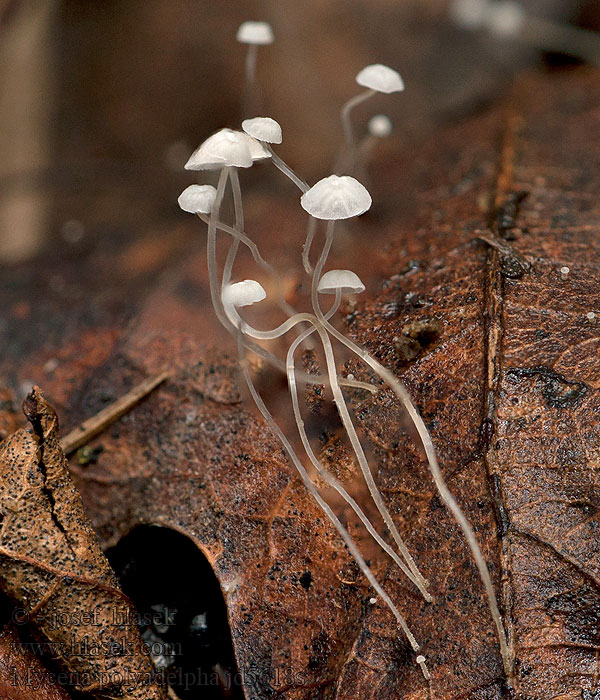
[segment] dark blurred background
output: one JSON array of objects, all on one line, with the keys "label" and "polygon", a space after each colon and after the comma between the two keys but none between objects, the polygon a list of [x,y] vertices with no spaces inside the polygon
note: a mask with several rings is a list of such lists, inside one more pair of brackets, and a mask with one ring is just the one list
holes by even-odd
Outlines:
[{"label": "dark blurred background", "polygon": [[[503,94],[513,75],[528,66],[541,70],[571,62],[517,41],[457,27],[449,18],[449,0],[266,0],[215,2],[199,0],[0,0],[0,266],[36,257],[50,243],[74,254],[80,245],[107,230],[128,231],[179,219],[175,196],[191,180],[180,169],[193,148],[216,128],[240,125],[245,48],[234,40],[237,26],[246,19],[266,20],[272,25],[277,41],[259,50],[258,67],[261,113],[275,117],[285,129],[280,153],[309,180],[327,174],[339,141],[339,107],[357,91],[353,76],[367,63],[383,62],[400,70],[408,87],[402,96],[380,97],[356,113],[357,131],[363,130],[369,115],[382,111],[389,115],[396,129],[380,149],[390,151],[414,139],[435,139],[436,130],[445,122],[463,116]],[[600,12],[598,0],[522,0],[522,6],[534,16],[593,29],[600,28]]]}]

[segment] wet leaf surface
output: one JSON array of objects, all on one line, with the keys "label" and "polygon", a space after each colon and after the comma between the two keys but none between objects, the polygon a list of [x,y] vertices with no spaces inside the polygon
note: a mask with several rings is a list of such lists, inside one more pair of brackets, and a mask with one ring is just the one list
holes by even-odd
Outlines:
[{"label": "wet leaf surface", "polygon": [[[598,516],[598,288],[599,166],[597,73],[580,72],[522,79],[509,100],[438,133],[433,144],[420,143],[384,161],[372,172],[383,202],[344,236],[353,246],[335,249],[330,266],[353,267],[369,282],[369,300],[343,311],[343,327],[405,381],[432,433],[446,479],[474,527],[498,591],[516,662],[514,678],[504,678],[493,626],[476,571],[459,531],[440,503],[414,444],[398,428],[405,420],[388,392],[352,403],[356,416],[371,441],[378,479],[396,521],[430,584],[436,602],[427,604],[378,556],[371,562],[423,646],[432,674],[431,695],[440,699],[488,700],[515,695],[522,700],[591,698],[598,689]],[[346,551],[302,487],[276,441],[255,414],[233,363],[234,345],[216,325],[209,304],[201,235],[193,224],[176,222],[131,238],[127,250],[115,239],[95,242],[85,264],[56,257],[3,275],[3,296],[10,313],[4,332],[12,339],[0,364],[4,383],[16,393],[26,380],[42,382],[69,430],[169,362],[175,373],[166,383],[89,445],[103,448],[95,463],[70,467],[102,546],[115,546],[125,534],[144,524],[162,525],[186,536],[206,556],[223,590],[236,658],[248,698],[427,698],[429,691],[390,613],[372,595]],[[293,223],[294,201],[272,200],[259,188],[248,196],[247,219],[263,252],[288,270],[303,240],[302,223]],[[59,293],[33,300],[36,281],[59,271],[70,282],[70,309]],[[255,367],[257,378],[283,408],[284,384]],[[144,267],[129,262],[151,244],[166,254],[146,256]],[[283,231],[299,244],[283,251],[274,232]],[[301,277],[291,272],[286,285],[293,303]],[[238,271],[240,278],[252,267],[244,261]],[[26,314],[18,303],[31,300]]]}]

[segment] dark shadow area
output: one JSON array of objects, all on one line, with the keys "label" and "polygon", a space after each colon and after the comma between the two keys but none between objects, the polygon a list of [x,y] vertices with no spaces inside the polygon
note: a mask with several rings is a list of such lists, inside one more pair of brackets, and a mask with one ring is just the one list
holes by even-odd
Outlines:
[{"label": "dark shadow area", "polygon": [[106,553],[111,564],[116,571],[124,591],[133,601],[138,611],[140,631],[149,647],[157,668],[162,669],[176,693],[183,700],[218,700],[222,698],[237,700],[243,698],[242,690],[235,682],[236,668],[225,603],[218,582],[210,565],[199,549],[186,537],[170,529],[156,526],[137,527]]}]

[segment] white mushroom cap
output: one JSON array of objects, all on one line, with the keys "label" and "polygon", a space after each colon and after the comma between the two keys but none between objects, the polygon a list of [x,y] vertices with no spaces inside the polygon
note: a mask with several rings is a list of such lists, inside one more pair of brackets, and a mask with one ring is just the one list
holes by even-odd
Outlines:
[{"label": "white mushroom cap", "polygon": [[254,117],[256,118],[245,119],[242,123],[242,130],[255,139],[263,142],[280,144],[282,141],[282,131],[281,127],[277,121],[269,117]]},{"label": "white mushroom cap", "polygon": [[237,132],[230,129],[221,129],[203,142],[190,157],[184,167],[188,170],[208,170],[217,169],[228,166],[237,167],[248,167],[252,165],[253,159],[246,136],[241,132]]},{"label": "white mushroom cap", "polygon": [[502,0],[487,5],[485,15],[485,23],[490,32],[500,37],[515,37],[521,32],[526,18],[524,10],[519,3],[512,0]]},{"label": "white mushroom cap", "polygon": [[386,115],[378,114],[371,118],[368,123],[368,130],[371,135],[380,138],[384,138],[390,135],[392,131],[392,124],[390,120]]},{"label": "white mushroom cap", "polygon": [[462,28],[471,30],[481,28],[485,21],[485,16],[489,4],[489,0],[452,0],[450,7],[450,14],[455,23]]},{"label": "white mushroom cap", "polygon": [[380,64],[373,64],[362,69],[356,76],[356,82],[362,86],[378,92],[389,93],[403,91],[405,88],[403,80],[398,72],[387,66]]},{"label": "white mushroom cap", "polygon": [[271,26],[267,22],[247,21],[241,24],[237,30],[236,39],[242,43],[260,45],[267,45],[273,43],[274,37]]},{"label": "white mushroom cap", "polygon": [[235,133],[239,134],[240,137],[244,139],[248,147],[253,162],[259,160],[261,160],[272,157],[270,153],[260,141],[246,133],[240,131]]},{"label": "white mushroom cap", "polygon": [[224,304],[236,307],[247,306],[254,304],[263,300],[267,295],[261,284],[254,280],[247,279],[243,281],[229,284],[224,289],[222,295],[222,300]]},{"label": "white mushroom cap", "polygon": [[343,176],[331,175],[318,182],[301,196],[301,206],[315,218],[327,220],[337,220],[350,218],[364,213],[370,208],[372,201],[370,194],[364,186],[351,176]]},{"label": "white mushroom cap", "polygon": [[187,187],[180,195],[178,199],[178,204],[183,211],[195,214],[207,214],[211,212],[216,196],[216,189],[210,185],[202,185],[194,184]]},{"label": "white mushroom cap", "polygon": [[361,293],[365,290],[365,286],[357,275],[353,272],[349,270],[330,270],[323,275],[320,280],[318,286],[318,293],[333,294],[338,290],[343,294]]}]

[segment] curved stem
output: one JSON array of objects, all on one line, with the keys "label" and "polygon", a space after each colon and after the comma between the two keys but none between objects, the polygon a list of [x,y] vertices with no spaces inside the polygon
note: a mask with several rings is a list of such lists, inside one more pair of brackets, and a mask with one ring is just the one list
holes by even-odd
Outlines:
[{"label": "curved stem", "polygon": [[[255,262],[266,270],[272,273],[275,272],[273,267],[268,263],[264,259],[261,255],[256,244],[244,233],[220,221],[215,224],[217,229],[234,237],[239,239],[239,241],[249,249]],[[209,217],[203,214],[198,214],[198,216],[203,222],[208,224]]]},{"label": "curved stem", "polygon": [[310,249],[317,229],[318,221],[315,217],[309,215],[306,238],[302,250],[302,262],[306,273],[311,275],[312,269],[310,262]]},{"label": "curved stem", "polygon": [[[307,436],[299,405],[294,356],[296,350],[306,337],[317,330],[323,338],[323,328],[316,326],[303,332],[290,346],[286,360],[288,383],[295,420],[304,449],[311,462],[319,474],[328,485],[332,486],[357,515],[369,533],[381,548],[388,554],[401,570],[415,585],[428,603],[432,600],[431,596],[423,585],[421,580],[407,567],[397,554],[378,533],[361,508],[338,481],[323,467],[314,453]],[[337,290],[334,305],[323,318],[328,319],[336,312],[341,299],[341,291]]]},{"label": "curved stem", "polygon": [[404,386],[391,372],[377,361],[365,350],[342,334],[324,318],[320,312],[326,330],[341,343],[347,347],[377,373],[388,385],[400,400],[415,426],[425,452],[430,472],[440,496],[460,527],[466,539],[485,589],[491,614],[496,627],[505,673],[509,678],[512,674],[513,661],[488,568],[478,544],[472,527],[448,488],[443,478],[430,434]]},{"label": "curved stem", "polygon": [[243,353],[243,346],[240,333],[238,337],[238,349],[243,375],[255,403],[269,426],[274,432],[294,465],[304,485],[338,532],[362,572],[378,595],[390,609],[407,638],[413,650],[417,652],[420,648],[414,636],[410,630],[404,618],[388,595],[376,579],[360,552],[356,544],[331,508],[317,490],[304,466],[298,457],[288,439],[273,418],[262,398],[254,386]]},{"label": "curved stem", "polygon": [[337,172],[348,169],[352,167],[355,154],[355,147],[353,131],[351,119],[351,113],[354,108],[368,99],[375,94],[374,90],[368,89],[349,100],[344,104],[341,110],[341,120],[344,137],[344,142],[337,160],[335,169]]},{"label": "curved stem", "polygon": [[[392,518],[374,479],[361,443],[348,410],[338,382],[335,362],[335,358],[329,337],[325,334],[322,338],[331,388],[337,409],[357,459],[364,478],[374,502],[397,546],[415,577],[420,583],[424,590],[427,586],[427,582],[420,572],[400,534]],[[318,297],[318,284],[333,241],[335,221],[328,221],[326,239],[313,273],[311,288],[311,297],[314,313],[325,329],[333,328],[324,316],[320,308]],[[427,599],[431,601],[431,596],[427,593]]]},{"label": "curved stem", "polygon": [[261,142],[271,155],[271,159],[274,165],[300,189],[303,193],[307,192],[310,186],[295,174],[293,170],[275,153],[271,145],[266,142]]},{"label": "curved stem", "polygon": [[[235,229],[241,233],[244,229],[243,203],[238,173],[236,168],[232,167],[229,170],[229,178],[231,185],[233,194],[235,217]],[[226,259],[223,271],[221,287],[222,290],[230,283],[233,267],[239,246],[240,240],[236,235],[232,241]]]}]

